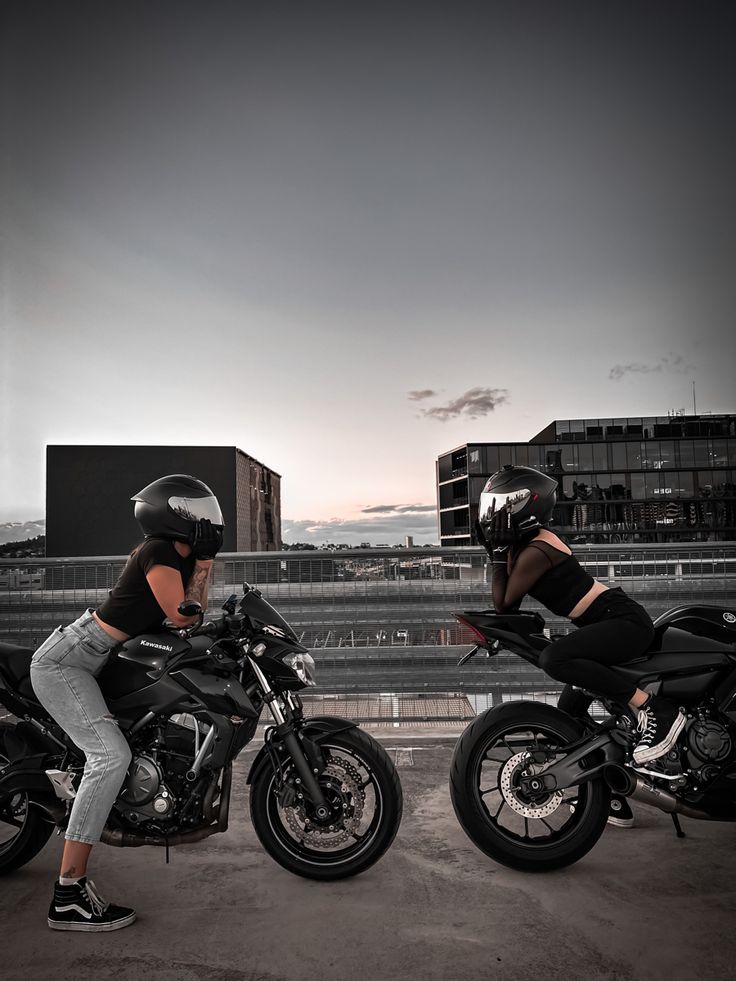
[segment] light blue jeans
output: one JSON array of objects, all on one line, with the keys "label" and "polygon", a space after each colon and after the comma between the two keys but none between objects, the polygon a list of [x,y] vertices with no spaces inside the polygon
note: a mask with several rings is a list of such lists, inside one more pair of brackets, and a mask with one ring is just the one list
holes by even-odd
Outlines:
[{"label": "light blue jeans", "polygon": [[113,804],[121,787],[131,760],[131,751],[114,718],[107,707],[96,679],[117,644],[97,623],[89,609],[69,626],[57,628],[33,655],[30,674],[32,686],[40,702],[85,755],[86,762],[65,835],[66,839],[93,844],[98,842]]}]

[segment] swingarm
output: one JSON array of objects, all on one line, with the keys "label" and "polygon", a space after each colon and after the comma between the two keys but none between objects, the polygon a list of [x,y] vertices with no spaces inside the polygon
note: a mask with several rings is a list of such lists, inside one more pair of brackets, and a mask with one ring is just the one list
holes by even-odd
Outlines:
[{"label": "swingarm", "polygon": [[[618,729],[610,728],[591,739],[589,736],[571,745],[563,758],[540,773],[519,777],[519,789],[531,797],[565,789],[570,786],[587,782],[599,776],[605,767],[613,763],[621,765],[624,761],[624,750],[630,745],[630,738]],[[529,752],[530,762],[543,764],[548,757],[544,750]],[[585,762],[586,758],[600,749],[604,758],[598,763],[591,765]]]}]

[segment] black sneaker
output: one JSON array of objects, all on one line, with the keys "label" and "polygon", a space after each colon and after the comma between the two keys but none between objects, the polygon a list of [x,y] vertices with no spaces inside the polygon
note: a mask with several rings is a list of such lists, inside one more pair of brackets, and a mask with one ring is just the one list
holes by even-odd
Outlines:
[{"label": "black sneaker", "polygon": [[610,802],[607,823],[622,828],[629,828],[634,826],[634,816],[631,808],[625,797],[613,795]]},{"label": "black sneaker", "polygon": [[133,909],[113,905],[104,901],[96,891],[93,883],[84,876],[75,885],[63,886],[57,881],[54,888],[54,897],[49,909],[48,922],[49,928],[57,930],[95,932],[113,931],[131,925],[137,916]]},{"label": "black sneaker", "polygon": [[675,743],[686,721],[686,717],[683,711],[676,708],[666,700],[652,695],[648,702],[638,712],[638,728],[640,739],[633,752],[634,763],[641,764],[652,761],[667,753]]}]

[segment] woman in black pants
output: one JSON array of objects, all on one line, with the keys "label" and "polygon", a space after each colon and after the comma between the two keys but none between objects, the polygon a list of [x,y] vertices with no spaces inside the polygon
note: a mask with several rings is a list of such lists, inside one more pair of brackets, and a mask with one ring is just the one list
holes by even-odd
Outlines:
[{"label": "woman in black pants", "polygon": [[516,611],[527,593],[556,615],[568,618],[579,629],[552,643],[540,656],[540,667],[554,679],[616,701],[638,715],[639,740],[633,752],[634,762],[640,765],[661,757],[671,749],[684,725],[685,715],[666,700],[641,690],[610,668],[644,654],[653,639],[653,623],[644,609],[619,588],[610,588],[592,578],[579,564],[569,547],[547,528],[556,500],[557,482],[541,472],[525,467],[507,467],[490,477],[481,495],[476,533],[492,558],[492,594],[496,612]]}]

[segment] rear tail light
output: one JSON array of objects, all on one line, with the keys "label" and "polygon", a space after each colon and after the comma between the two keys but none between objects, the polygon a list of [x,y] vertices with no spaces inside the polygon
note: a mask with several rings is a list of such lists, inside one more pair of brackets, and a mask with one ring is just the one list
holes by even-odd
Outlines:
[{"label": "rear tail light", "polygon": [[488,638],[481,632],[479,628],[462,616],[463,615],[455,614],[454,615],[458,621],[471,631],[476,638],[484,645],[488,643]]}]

